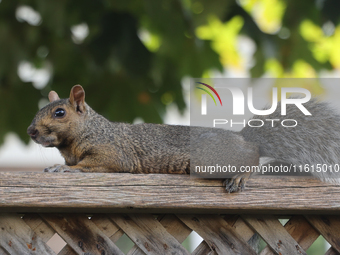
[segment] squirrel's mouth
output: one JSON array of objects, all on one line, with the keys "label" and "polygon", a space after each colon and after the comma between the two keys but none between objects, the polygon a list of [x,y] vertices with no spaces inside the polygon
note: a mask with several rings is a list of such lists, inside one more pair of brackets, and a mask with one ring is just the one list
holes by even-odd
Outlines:
[{"label": "squirrel's mouth", "polygon": [[38,136],[31,139],[33,140],[33,141],[37,143],[42,145],[44,147],[55,147],[54,144],[55,139],[51,137],[48,137]]},{"label": "squirrel's mouth", "polygon": [[[45,147],[55,147],[54,143],[56,139],[55,137],[51,136],[47,136],[41,135],[41,131],[38,130],[34,124],[33,126],[33,124],[29,126],[27,130],[28,135],[30,136],[33,141]],[[49,131],[50,133],[50,130]]]},{"label": "squirrel's mouth", "polygon": [[46,138],[48,139],[42,139],[42,141],[40,141],[40,144],[45,147],[54,147],[54,139],[50,138]]}]

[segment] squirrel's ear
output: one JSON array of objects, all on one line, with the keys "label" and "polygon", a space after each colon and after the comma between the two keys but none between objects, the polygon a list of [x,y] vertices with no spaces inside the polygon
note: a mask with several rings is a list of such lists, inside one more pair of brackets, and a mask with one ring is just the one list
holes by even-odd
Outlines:
[{"label": "squirrel's ear", "polygon": [[52,102],[56,101],[60,99],[58,95],[55,91],[50,91],[48,97],[50,102]]},{"label": "squirrel's ear", "polygon": [[79,113],[83,113],[85,110],[85,92],[81,85],[76,85],[72,87],[69,100],[70,100],[70,103],[76,107],[76,111]]}]

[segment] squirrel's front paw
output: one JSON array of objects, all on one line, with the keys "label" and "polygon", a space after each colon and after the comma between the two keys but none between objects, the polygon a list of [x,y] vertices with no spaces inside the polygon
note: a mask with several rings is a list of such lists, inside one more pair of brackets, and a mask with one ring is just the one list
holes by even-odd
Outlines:
[{"label": "squirrel's front paw", "polygon": [[223,183],[224,186],[225,184],[226,190],[229,193],[231,193],[239,191],[243,191],[245,187],[246,182],[249,177],[249,174],[240,174],[242,175],[238,175],[232,178],[226,179]]},{"label": "squirrel's front paw", "polygon": [[69,167],[70,166],[57,164],[55,165],[44,169],[44,172],[69,172],[73,173],[77,172],[81,172],[80,170],[76,169],[72,169]]}]

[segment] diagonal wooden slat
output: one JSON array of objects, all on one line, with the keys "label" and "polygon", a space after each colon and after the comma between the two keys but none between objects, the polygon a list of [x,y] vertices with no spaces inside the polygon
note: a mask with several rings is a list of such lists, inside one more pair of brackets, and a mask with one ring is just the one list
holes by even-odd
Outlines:
[{"label": "diagonal wooden slat", "polygon": [[[193,231],[189,228],[173,214],[165,214],[167,215],[162,215],[158,217],[159,222],[161,223],[168,233],[174,237],[178,242],[182,243],[189,235],[189,234]],[[127,255],[134,255],[145,254],[136,244],[128,253]]]},{"label": "diagonal wooden slat", "polygon": [[34,214],[30,213],[32,214],[25,214],[23,217],[23,219],[28,226],[45,242],[47,242],[55,233],[55,231],[48,225],[47,225],[39,215],[40,214]]},{"label": "diagonal wooden slat", "polygon": [[[92,218],[92,220],[113,242],[117,242],[118,241],[120,237],[124,235],[124,233],[114,222],[109,219],[107,215],[101,214],[95,214]],[[128,255],[145,255],[145,254],[142,250],[141,251],[137,245],[133,245],[135,246],[128,252]]]},{"label": "diagonal wooden slat", "polygon": [[306,215],[305,217],[322,236],[326,239],[328,243],[332,245],[333,249],[334,249],[338,252],[340,252],[340,243],[339,239],[340,235],[340,219],[339,215],[322,216],[320,215]]},{"label": "diagonal wooden slat", "polygon": [[114,242],[114,243],[118,241],[121,236],[124,235],[124,232],[109,219],[107,215],[103,214],[95,214],[94,216],[93,214],[91,221],[94,222],[101,231],[110,238],[110,240]]},{"label": "diagonal wooden slat", "polygon": [[340,255],[340,253],[333,248],[331,246],[331,249],[330,247],[324,255]]},{"label": "diagonal wooden slat", "polygon": [[[252,238],[255,233],[254,232],[238,215],[227,215],[223,217],[227,224],[234,228],[237,233],[243,238],[243,240],[248,242],[250,238]],[[196,248],[192,254],[193,255],[207,254],[211,249],[205,241],[202,241],[198,247]]]},{"label": "diagonal wooden slat", "polygon": [[189,236],[192,231],[189,227],[186,226],[183,222],[178,219],[176,215],[172,214],[166,214],[159,219],[160,222],[167,231],[170,234],[175,237],[177,241],[181,243]]},{"label": "diagonal wooden slat", "polygon": [[145,255],[146,253],[140,249],[137,245],[134,245],[132,249],[126,254],[129,255]]},{"label": "diagonal wooden slat", "polygon": [[179,219],[183,221],[187,226],[198,233],[207,243],[212,250],[216,251],[216,253],[221,255],[228,254],[256,254],[255,252],[242,238],[226,221],[217,215],[177,215]]},{"label": "diagonal wooden slat", "polygon": [[33,253],[37,254],[56,255],[51,249],[17,214],[0,214],[0,245],[7,253],[12,255],[33,254]]},{"label": "diagonal wooden slat", "polygon": [[247,242],[252,238],[255,233],[244,221],[241,217],[237,216],[237,220],[233,219],[234,222],[231,221],[228,216],[227,216],[223,218],[228,222],[230,226],[234,228],[237,233],[241,236],[242,236],[243,240]]},{"label": "diagonal wooden slat", "polygon": [[217,253],[209,247],[209,245],[203,240],[192,253],[191,255],[204,255],[208,254],[211,255],[217,255]]},{"label": "diagonal wooden slat", "polygon": [[[297,215],[295,215],[286,223],[284,227],[287,231],[299,244],[305,251],[310,247],[319,236],[320,235],[303,216]],[[260,255],[270,255],[274,254],[273,252],[268,245],[261,251]]]},{"label": "diagonal wooden slat", "polygon": [[304,250],[307,250],[316,240],[320,235],[310,224],[303,216],[295,215],[297,216],[294,216],[286,223],[284,227],[287,231],[300,245]]},{"label": "diagonal wooden slat", "polygon": [[307,255],[303,249],[290,235],[285,228],[284,228],[276,217],[269,215],[259,215],[255,216],[249,215],[242,215],[242,217],[262,238],[271,248],[276,254],[302,255],[301,254]]},{"label": "diagonal wooden slat", "polygon": [[111,214],[110,219],[114,221],[129,237],[141,250],[147,254],[153,255],[164,254],[164,255],[169,254],[184,254],[189,255],[188,251],[171,235],[165,229],[160,222],[151,215],[145,214],[132,214],[128,216],[126,215],[119,215]]},{"label": "diagonal wooden slat", "polygon": [[[43,241],[45,242],[49,241],[51,237],[55,234],[55,232],[49,225],[45,223],[41,217],[37,214],[25,214],[23,218],[23,219],[26,223],[38,236],[42,238]],[[57,254],[60,255],[74,255],[76,254],[72,248],[67,244],[66,244],[64,248]]]},{"label": "diagonal wooden slat", "polygon": [[11,255],[7,252],[5,252],[7,251],[0,246],[0,255]]},{"label": "diagonal wooden slat", "polygon": [[60,255],[73,255],[78,254],[68,245],[67,245],[57,254]]},{"label": "diagonal wooden slat", "polygon": [[93,254],[102,253],[109,254],[113,253],[118,255],[122,255],[124,254],[99,228],[84,215],[70,215],[66,214],[62,215],[50,214],[42,214],[41,216],[72,248],[77,254],[82,254],[86,253]]},{"label": "diagonal wooden slat", "polygon": [[224,215],[222,216],[225,221],[231,226],[233,226],[237,221],[238,220],[240,219],[239,215],[231,214],[227,215]]}]

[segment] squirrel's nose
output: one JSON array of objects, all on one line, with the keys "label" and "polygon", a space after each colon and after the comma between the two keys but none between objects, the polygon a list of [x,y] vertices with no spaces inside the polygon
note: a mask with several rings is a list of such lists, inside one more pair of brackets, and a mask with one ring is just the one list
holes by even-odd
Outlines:
[{"label": "squirrel's nose", "polygon": [[38,134],[39,133],[37,129],[35,129],[35,127],[31,125],[31,126],[28,127],[27,131],[28,135],[32,138],[36,138]]}]

